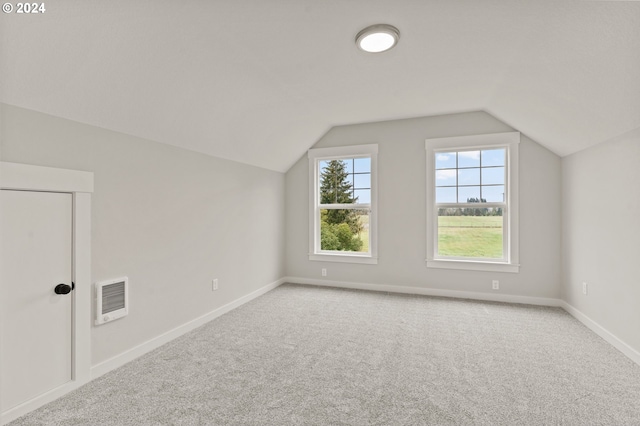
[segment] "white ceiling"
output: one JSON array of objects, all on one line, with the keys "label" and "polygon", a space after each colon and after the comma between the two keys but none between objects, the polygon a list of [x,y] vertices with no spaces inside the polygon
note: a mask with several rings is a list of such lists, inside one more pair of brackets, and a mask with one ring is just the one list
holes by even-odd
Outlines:
[{"label": "white ceiling", "polygon": [[[466,1],[380,0],[55,0],[46,3],[47,11],[40,15],[1,14],[0,101],[49,114],[278,171],[285,171],[332,126],[484,109],[559,154],[566,155],[640,127],[640,2],[473,0]],[[401,30],[400,44],[390,52],[374,55],[359,51],[353,39],[363,27],[377,23],[390,23]]]}]

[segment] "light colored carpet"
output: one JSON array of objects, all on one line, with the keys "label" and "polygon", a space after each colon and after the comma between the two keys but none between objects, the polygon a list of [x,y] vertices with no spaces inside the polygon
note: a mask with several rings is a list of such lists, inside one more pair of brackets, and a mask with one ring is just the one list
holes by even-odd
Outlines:
[{"label": "light colored carpet", "polygon": [[306,424],[323,425],[409,425],[424,424],[451,425],[640,425],[640,368],[561,309],[293,285],[285,285],[94,381],[59,400],[13,422],[11,426],[28,425],[272,425]]}]

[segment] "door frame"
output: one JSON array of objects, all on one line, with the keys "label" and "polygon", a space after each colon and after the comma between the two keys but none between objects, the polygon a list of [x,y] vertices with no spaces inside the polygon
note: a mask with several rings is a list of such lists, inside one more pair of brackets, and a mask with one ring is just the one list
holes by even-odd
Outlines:
[{"label": "door frame", "polygon": [[90,380],[91,356],[90,358],[91,340],[91,196],[94,189],[94,177],[92,172],[63,169],[6,162],[0,162],[0,189],[42,192],[60,192],[72,194],[72,215],[73,219],[72,232],[72,279],[75,284],[75,289],[72,293],[72,375],[71,381],[6,411],[0,407],[0,424],[5,424],[39,407],[44,405],[81,386]]}]

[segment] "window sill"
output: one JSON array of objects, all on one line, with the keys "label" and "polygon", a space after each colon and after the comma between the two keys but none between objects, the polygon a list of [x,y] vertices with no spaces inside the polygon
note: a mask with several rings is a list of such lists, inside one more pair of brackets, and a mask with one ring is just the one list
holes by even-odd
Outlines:
[{"label": "window sill", "polygon": [[320,254],[309,254],[309,260],[312,261],[337,262],[344,263],[367,264],[378,264],[378,259],[370,256],[364,255],[349,255],[326,253]]},{"label": "window sill", "polygon": [[498,272],[519,273],[519,264],[514,264],[494,262],[475,261],[438,259],[436,260],[426,260],[427,267],[432,268],[479,271]]}]

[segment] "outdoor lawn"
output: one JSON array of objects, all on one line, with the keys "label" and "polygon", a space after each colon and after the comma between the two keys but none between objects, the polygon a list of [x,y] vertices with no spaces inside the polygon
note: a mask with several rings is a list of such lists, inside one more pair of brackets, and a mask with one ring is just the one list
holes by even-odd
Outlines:
[{"label": "outdoor lawn", "polygon": [[494,258],[503,258],[503,241],[502,216],[438,216],[438,254],[442,256],[465,257]]},{"label": "outdoor lawn", "polygon": [[362,240],[363,244],[360,252],[369,252],[369,214],[363,214],[358,217],[359,222],[362,227],[362,229],[358,235],[358,237]]},{"label": "outdoor lawn", "polygon": [[[440,216],[438,230],[438,253],[443,256],[464,257],[493,258],[499,259],[503,257],[503,246],[502,239],[503,233],[501,216]],[[358,219],[363,228],[358,236],[364,242],[360,252],[369,252],[369,215],[360,215]]]}]

